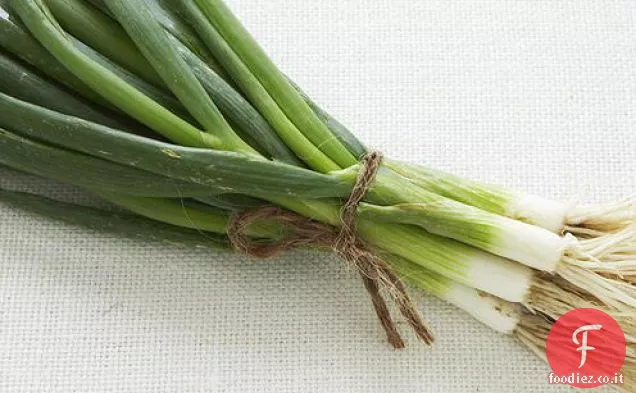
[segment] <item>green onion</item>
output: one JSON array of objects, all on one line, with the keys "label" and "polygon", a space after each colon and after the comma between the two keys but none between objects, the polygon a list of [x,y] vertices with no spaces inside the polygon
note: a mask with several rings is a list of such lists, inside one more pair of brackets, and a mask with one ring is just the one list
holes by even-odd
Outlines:
[{"label": "green onion", "polygon": [[[339,212],[338,203],[317,200],[305,201],[291,198],[312,198],[344,196],[351,192],[352,183],[347,173],[326,175],[287,165],[264,161],[233,153],[221,152],[205,149],[196,149],[173,145],[116,131],[93,123],[55,113],[0,94],[0,126],[11,127],[28,136],[43,140],[128,166],[132,166],[156,174],[209,187],[224,193],[242,193],[276,202],[300,213],[333,225],[339,225]],[[380,225],[370,222],[360,221],[360,233],[371,242],[378,246],[459,281],[516,301],[523,299],[530,281],[531,271],[524,267],[453,241],[429,234],[423,231],[395,225]],[[516,283],[513,287],[506,285],[500,286],[483,280],[483,276],[494,272],[509,276],[507,283]],[[55,132],[42,132],[45,128]]]},{"label": "green onion", "polygon": [[144,242],[156,242],[168,245],[187,248],[221,250],[229,250],[229,245],[227,237],[210,233],[203,234],[199,231],[166,224],[130,213],[113,210],[109,211],[97,208],[68,203],[28,193],[0,189],[0,202],[12,206],[52,219],[61,221],[71,225],[80,226],[101,232],[109,233],[129,239],[135,239]]},{"label": "green onion", "polygon": [[[523,312],[518,305],[486,295],[471,288],[451,281],[410,262],[391,254],[384,254],[383,258],[390,263],[402,278],[416,287],[447,301],[465,311],[481,322],[498,332],[513,335],[538,354],[545,350],[545,337],[537,337],[537,331],[548,331],[554,320],[573,307],[599,307],[595,303],[588,302],[573,304],[567,302],[572,300],[570,294],[563,290],[555,282],[545,280],[539,284],[541,291],[532,305],[545,315],[539,316]],[[166,213],[180,225],[187,226],[197,226],[196,230],[162,224],[153,220],[149,220],[133,215],[129,215],[69,204],[29,194],[0,190],[0,202],[15,206],[72,224],[85,226],[93,229],[139,239],[145,242],[150,241],[159,242],[170,245],[203,248],[227,247],[227,239],[222,235],[215,235],[209,231],[202,232],[200,227],[206,227],[210,230],[223,233],[227,217],[223,212],[211,212],[195,225],[191,222],[185,222],[182,216],[169,212],[182,206],[164,208],[166,201],[150,201],[150,205],[157,205],[158,209],[148,209],[147,200],[131,201],[122,201],[134,209],[141,209],[150,214],[161,215],[166,222]],[[627,364],[633,365],[635,361],[636,323],[628,317],[619,316],[618,319],[625,332],[628,344]],[[272,237],[273,230],[260,226],[264,229],[252,229],[259,236]],[[196,212],[190,210],[191,216],[199,216]]]},{"label": "green onion", "polygon": [[[193,202],[185,203],[181,200],[138,197],[127,195],[96,191],[97,195],[108,201],[140,215],[154,220],[181,227],[220,234],[226,234],[229,221],[229,215],[215,210],[210,211],[208,207],[197,207]],[[276,239],[286,234],[279,223],[260,221],[249,226],[245,235],[260,238]]]},{"label": "green onion", "polygon": [[[379,178],[368,199],[372,202],[381,203],[413,203],[409,205],[382,209],[378,207],[376,211],[364,210],[365,214],[373,214],[372,218],[381,218],[389,222],[415,224],[423,227],[433,233],[452,238],[542,270],[555,271],[567,247],[567,241],[529,225],[524,225],[513,220],[507,220],[447,199],[437,194],[413,187],[405,191],[404,182],[396,182],[394,178],[387,176]],[[222,2],[216,0],[204,1],[194,1],[213,26],[198,21],[199,31],[208,31],[206,43],[212,42],[218,48],[223,38],[249,69],[259,80],[280,106],[288,110],[286,114],[299,128],[307,130],[306,134],[322,138],[325,126],[314,113],[308,114],[311,110],[290,83],[280,73]],[[185,9],[194,20],[202,21],[191,2],[186,2]],[[338,163],[340,157],[337,150],[330,150],[331,157]],[[523,248],[518,247],[519,241],[527,240],[531,247]],[[403,206],[419,207],[405,213]],[[318,147],[325,140],[312,140]],[[341,165],[349,166],[353,162],[347,162]],[[394,197],[398,188],[400,194]],[[415,217],[414,211],[421,213]],[[302,112],[302,121],[298,116]]]},{"label": "green onion", "polygon": [[99,108],[56,86],[51,82],[36,73],[27,66],[11,56],[5,53],[0,48],[0,92],[11,95],[15,97],[68,115],[79,116],[91,121],[111,127],[132,131],[132,127],[141,127],[118,117],[113,113],[109,113],[103,108]]},{"label": "green onion", "polygon": [[[184,27],[171,20],[163,25],[178,25],[180,30],[169,38],[224,116],[232,125],[238,134],[257,150],[267,156],[283,162],[299,165],[300,161],[280,139],[258,112],[213,69],[207,57],[205,61],[198,57],[191,49],[176,38],[186,36],[191,41],[190,33],[183,32]],[[189,115],[175,97],[111,62],[93,49],[71,38],[77,49],[90,58],[106,68],[147,96],[175,114],[192,124],[198,124]],[[107,33],[108,40],[101,40],[94,42],[95,38],[89,34],[91,30],[77,29],[72,30],[81,40],[93,44],[99,48],[108,48],[108,52],[117,52],[121,46],[129,46],[125,40],[119,41],[117,37],[127,36],[125,32],[116,22],[94,10],[91,12],[83,12],[77,15],[71,12],[66,12],[62,16],[68,25],[87,23],[98,29]],[[77,0],[54,0],[62,2],[72,9],[88,6]],[[142,58],[144,63],[140,66],[148,69],[152,67],[134,45],[130,50],[135,52],[134,58]],[[53,8],[52,11],[55,17],[59,8]],[[47,58],[48,63],[56,60]],[[74,19],[81,15],[81,20]],[[151,7],[154,11],[159,7]]]},{"label": "green onion", "polygon": [[80,119],[67,116],[0,94],[0,126],[15,130],[29,137],[35,138],[97,157],[154,173],[193,183],[215,188],[224,193],[263,194],[296,197],[323,197],[346,196],[351,190],[351,183],[346,179],[331,175],[324,175],[304,169],[279,163],[260,160],[250,156],[207,149],[191,148],[158,141],[114,130]]},{"label": "green onion", "polygon": [[[263,197],[305,215],[333,225],[339,225],[338,205],[326,202],[290,200],[289,196],[319,196],[317,189],[323,192],[322,196],[337,196],[336,191],[341,190],[343,196],[349,192],[352,183],[347,181],[348,173],[326,176],[285,165],[263,162],[228,153],[215,152],[205,149],[193,149],[167,144],[117,132],[98,125],[50,112],[7,97],[0,96],[0,113],[6,113],[5,119],[24,119],[19,122],[8,124],[36,137],[43,138],[52,143],[60,144],[127,165],[133,165],[148,171],[216,188],[224,192],[241,192],[252,196]],[[420,264],[440,274],[512,301],[522,301],[527,295],[532,277],[532,272],[508,261],[449,240],[396,225],[379,225],[377,221],[365,219],[363,206],[359,227],[360,235],[379,247]],[[603,295],[606,282],[592,286],[595,281],[574,263],[568,263],[573,269],[558,268],[558,272],[577,282],[583,282],[610,303],[615,304],[614,299],[631,305],[630,294],[623,289],[612,288],[608,295]],[[508,278],[501,283],[489,283],[487,278],[493,274]],[[301,189],[301,185],[315,186],[329,180],[333,186]],[[37,129],[54,126],[59,132],[41,134]],[[544,264],[556,264],[561,261],[559,253],[558,258],[542,260]],[[553,236],[560,242],[560,238],[545,230],[542,234]]]},{"label": "green onion", "polygon": [[540,226],[556,233],[561,233],[564,228],[567,205],[532,196],[512,192],[499,187],[480,184],[476,182],[468,180],[440,171],[404,163],[389,163],[390,168],[396,172],[408,178],[419,186],[443,196],[492,213],[508,217],[534,225]]},{"label": "green onion", "polygon": [[66,85],[73,90],[92,101],[102,103],[107,103],[101,97],[77,78],[63,66],[25,30],[17,18],[12,8],[9,7],[8,0],[0,0],[0,13],[6,16],[0,19],[0,47],[29,64],[40,70],[44,74],[57,81]]},{"label": "green onion", "polygon": [[179,99],[198,122],[203,125],[206,131],[216,136],[220,142],[214,147],[225,150],[249,153],[257,153],[237,136],[208,95],[177,50],[168,35],[154,18],[144,0],[133,4],[125,0],[111,0],[107,5],[158,73],[169,88]]},{"label": "green onion", "polygon": [[[160,0],[127,1],[41,0],[13,0],[10,7],[22,20],[0,21],[0,27],[25,43],[24,50],[3,38],[0,43],[10,55],[0,65],[15,76],[21,72],[15,56],[76,91],[86,90],[96,106],[70,99],[61,87],[35,75],[22,82],[8,79],[0,100],[0,164],[80,186],[112,203],[152,220],[223,237],[232,213],[271,203],[335,227],[340,226],[342,201],[350,195],[361,168],[357,161],[367,152],[362,143],[341,124],[315,104],[277,68],[221,0],[186,0],[177,3]],[[567,308],[598,306],[620,316],[631,314],[636,306],[636,289],[631,281],[636,274],[636,232],[631,201],[615,207],[569,211],[565,205],[454,177],[444,173],[387,159],[358,209],[357,231],[361,239],[389,262],[404,279],[463,308],[498,331],[515,334],[536,351],[549,323],[537,322],[522,312],[519,304],[552,320]],[[103,101],[168,139],[170,143],[134,135],[112,121],[117,117]],[[276,222],[255,223],[248,234],[257,239],[278,239],[289,234]],[[580,238],[558,236],[565,231],[575,232]],[[53,64],[52,72],[43,70],[47,61]],[[482,290],[501,299],[481,295]]]},{"label": "green onion", "polygon": [[[113,20],[89,4],[82,1],[56,0],[45,0],[46,5],[64,30],[76,37],[90,37],[90,41],[84,43],[92,47],[103,55],[121,66],[151,82],[158,86],[163,85],[160,77],[144,56],[142,56],[134,42]],[[111,41],[117,42],[117,49],[107,43]]]},{"label": "green onion", "polygon": [[[190,27],[186,21],[176,15],[170,8],[171,0],[146,0],[146,3],[154,17],[162,26],[168,32],[212,69],[214,73],[218,74],[228,81],[229,79],[222,68],[216,61],[196,34]],[[113,14],[105,3],[100,0],[88,0],[87,3],[89,3],[104,13],[114,18]],[[86,19],[91,19],[92,22],[96,21],[89,14]],[[92,40],[92,37],[87,38]]]},{"label": "green onion", "polygon": [[[309,140],[341,167],[347,167],[355,163],[356,159],[338,140],[333,138],[331,133],[324,124],[316,115],[284,76],[277,68],[229,10],[223,2],[214,0],[185,0],[184,4],[189,16],[195,12],[193,8],[197,7],[210,23],[209,27],[206,31],[216,30],[234,52],[275,101],[284,113]],[[219,39],[208,33],[204,37],[201,32],[202,24],[197,22],[195,27],[203,37],[206,44],[210,45],[210,49],[214,54],[218,53],[213,49],[219,44],[213,44],[211,39]],[[226,71],[232,76],[235,70],[226,68]],[[193,19],[199,21],[199,17]]]},{"label": "green onion", "polygon": [[204,196],[215,193],[214,188],[175,180],[107,161],[57,147],[40,143],[4,129],[0,128],[0,164],[25,172],[49,178],[82,187],[142,196],[158,196],[178,198],[188,196]]},{"label": "green onion", "polygon": [[154,16],[166,31],[168,32],[197,57],[201,59],[215,74],[217,74],[225,80],[230,81],[229,77],[190,26],[188,22],[179,17],[169,6],[174,2],[171,0],[145,0]]},{"label": "green onion", "polygon": [[[165,0],[153,0],[148,2],[151,9],[164,28],[183,44],[184,59],[188,62],[198,76],[201,82],[229,121],[233,111],[224,111],[222,103],[217,100],[223,100],[226,96],[224,92],[216,95],[214,89],[208,89],[206,81],[215,79],[200,76],[197,69],[202,64],[208,65],[213,74],[219,75],[224,79],[228,79],[221,67],[205,48],[200,40],[183,21],[170,8],[170,2]],[[356,158],[360,159],[366,152],[364,146],[353,134],[334,118],[319,107],[291,80],[289,81],[315,113],[327,126],[334,135]],[[99,0],[90,0],[91,3],[105,13],[111,14],[105,4]],[[100,18],[95,18],[90,21],[96,25],[100,23]],[[84,36],[81,30],[77,32],[87,40],[93,39],[89,36]],[[112,24],[104,24],[99,28],[109,28]],[[108,44],[117,44],[112,40],[108,40]],[[89,18],[88,14],[83,16]]]},{"label": "green onion", "polygon": [[299,166],[303,165],[293,152],[272,129],[264,118],[237,92],[218,75],[210,69],[206,63],[191,52],[185,47],[177,44],[178,49],[187,63],[202,85],[227,119],[234,127],[239,136],[252,140],[256,149],[279,161]]},{"label": "green onion", "polygon": [[300,159],[311,167],[322,172],[327,172],[340,169],[338,165],[311,143],[294,124],[290,121],[258,80],[242,62],[214,29],[206,22],[205,18],[194,4],[186,2],[181,5],[186,8],[188,18],[202,37],[206,44],[226,70],[231,69],[231,75],[234,81],[243,91],[253,104],[276,131],[280,137],[296,154]]},{"label": "green onion", "polygon": [[111,72],[122,81],[128,84],[158,104],[189,123],[198,126],[196,120],[192,118],[176,97],[169,92],[146,81],[126,69],[119,66],[103,56],[98,52],[72,37],[70,37],[71,42],[74,44],[75,48],[93,61]]},{"label": "green onion", "polygon": [[89,58],[76,49],[68,37],[60,28],[47,10],[46,6],[38,0],[12,1],[12,6],[35,37],[66,67],[85,83],[113,104],[142,123],[171,139],[176,140],[185,145],[207,147],[220,146],[220,141],[215,137],[200,131],[159,105],[119,78],[114,74]]},{"label": "green onion", "polygon": [[[0,6],[6,7],[6,11],[9,18],[0,20],[0,46],[38,71],[91,101],[107,107],[114,109],[111,105],[82,82],[51,55],[45,48],[40,45],[18,21],[14,20],[15,12],[5,4],[1,4],[7,0],[0,0]],[[115,74],[121,79],[132,85],[138,90],[181,117],[188,115],[177,99],[110,61],[105,57],[72,37],[69,37],[78,50]]]},{"label": "green onion", "polygon": [[294,82],[290,80],[290,82],[298,92],[320,119],[327,126],[329,130],[351,154],[359,160],[363,158],[368,153],[367,149],[360,140],[341,123],[320,107],[298,86]]}]

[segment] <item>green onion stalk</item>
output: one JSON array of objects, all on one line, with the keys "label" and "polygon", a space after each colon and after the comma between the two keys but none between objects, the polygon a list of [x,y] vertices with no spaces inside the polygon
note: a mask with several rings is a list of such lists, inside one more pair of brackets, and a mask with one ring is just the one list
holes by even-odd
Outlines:
[{"label": "green onion stalk", "polygon": [[[32,76],[22,84],[2,84],[0,92],[0,164],[80,186],[134,213],[173,225],[224,233],[226,222],[211,218],[209,208],[237,212],[271,202],[315,220],[338,226],[341,203],[351,192],[365,149],[352,133],[318,107],[274,65],[221,0],[158,1],[0,0],[0,43],[6,71]],[[593,304],[620,315],[633,313],[636,303],[635,270],[636,250],[631,201],[611,208],[587,208],[571,211],[564,205],[479,184],[417,166],[387,160],[358,210],[358,234],[381,253],[387,254],[398,271],[402,260],[413,276],[440,276],[450,287],[483,292],[553,317],[564,309]],[[424,288],[450,300],[462,296]],[[42,92],[20,93],[20,86]],[[193,205],[184,215],[183,199]],[[476,297],[466,296],[467,303],[479,303]],[[556,296],[562,290],[569,296]]]},{"label": "green onion stalk", "polygon": [[[485,210],[476,209],[439,197],[450,194],[446,181],[440,181],[435,193],[430,191],[433,186],[423,187],[421,169],[417,177],[411,167],[410,183],[416,184],[409,193],[407,185],[395,181],[396,177],[384,182],[390,186],[369,194],[371,202],[395,204],[385,209],[369,207],[362,212],[390,222],[420,225],[430,232],[457,240],[544,271],[556,272],[581,285],[589,287],[597,278],[585,270],[598,258],[565,241],[528,225],[522,225],[514,220],[504,220],[496,214],[484,214],[484,211],[492,211],[492,205]],[[254,102],[281,137],[293,148],[296,142],[296,153],[307,160],[302,154],[308,153],[314,162],[317,156],[315,149],[310,143],[303,143],[301,128],[285,117],[284,109],[293,113],[286,116],[297,123],[312,118],[314,106],[284,77],[276,78],[275,67],[241,27],[237,20],[232,26],[219,27],[239,36],[225,41],[214,28],[214,23],[205,23],[205,17],[213,19],[210,9],[220,11],[222,21],[232,20],[232,15],[222,5],[216,4],[206,11],[205,5],[197,8],[190,2],[184,2],[180,11],[190,17],[195,29],[200,32],[202,39],[218,57],[218,62],[225,65],[237,84],[244,86],[244,94]],[[334,162],[343,163],[360,154],[359,144],[353,149],[348,149],[352,144],[336,143],[347,138],[331,138],[324,129],[334,134],[333,126],[338,126],[337,122],[324,121],[325,115],[316,110],[317,120],[304,125],[311,130],[316,129],[315,133],[305,132],[318,148],[324,150],[333,142],[329,159],[335,154]],[[608,280],[601,279],[593,293],[603,297],[607,287],[612,294],[607,295],[628,302],[629,288],[614,288]],[[557,216],[558,204],[527,196],[514,201],[534,201],[522,204],[526,206],[544,206],[542,211],[551,217]],[[622,277],[630,267],[628,261],[615,263],[614,273]],[[520,213],[514,217],[527,222],[541,222],[548,228],[547,221],[536,214],[534,219]],[[309,165],[315,169],[324,169],[333,167],[323,156],[317,164]],[[171,37],[188,35],[173,32],[178,24],[163,24],[172,26],[165,33]],[[258,61],[250,61],[236,55],[244,52],[250,56],[260,53]],[[510,204],[511,198],[508,194],[508,201],[500,203],[511,211],[525,211]],[[491,192],[490,201],[504,200],[504,192]],[[148,2],[156,6],[149,7],[149,13],[156,13],[162,6],[154,2]],[[236,42],[250,49],[240,48],[233,52],[230,42]],[[466,188],[465,183],[455,189],[454,195],[467,196],[460,191]],[[254,72],[248,66],[253,63],[256,68],[264,65],[268,69]],[[531,245],[532,249],[517,247],[521,240]],[[335,136],[344,136],[348,133],[341,126]],[[483,196],[485,187],[476,188],[474,193]],[[277,87],[273,90],[276,94],[267,95],[272,91],[263,87],[269,85]],[[476,223],[480,231],[465,231]],[[205,53],[205,48],[201,49],[199,42],[198,53]],[[143,47],[148,45],[148,41],[144,41],[138,46]],[[400,195],[396,196],[394,190],[400,188]],[[128,18],[133,14],[126,13],[122,18]],[[302,112],[300,116],[290,106]],[[479,207],[485,207],[483,203],[474,203]],[[449,220],[454,215],[459,219],[453,221]],[[110,14],[115,14],[117,10],[110,9]],[[105,24],[104,29],[114,26]],[[442,220],[446,225],[437,225]],[[114,32],[112,36],[122,36]],[[284,103],[294,101],[294,105]],[[348,155],[342,152],[351,150]],[[331,129],[323,125],[331,125]],[[445,193],[439,190],[446,189]]]},{"label": "green onion stalk", "polygon": [[[211,233],[216,237],[225,233],[228,221],[234,209],[211,208],[191,198],[228,192],[251,193],[260,188],[271,186],[268,190],[273,195],[293,184],[299,198],[324,190],[341,189],[343,194],[349,192],[349,186],[336,182],[321,174],[315,174],[305,189],[299,187],[297,179],[289,176],[289,171],[276,173],[277,165],[239,165],[245,157],[207,150],[196,151],[206,157],[202,162],[216,162],[214,181],[190,183],[178,179],[181,169],[170,164],[185,161],[192,149],[153,141],[148,152],[155,151],[158,157],[166,157],[165,163],[144,154],[147,160],[162,165],[154,173],[100,158],[116,155],[125,163],[127,158],[117,153],[117,144],[95,137],[105,132],[118,135],[128,140],[130,159],[142,155],[135,142],[150,142],[145,138],[131,135],[64,115],[55,116],[40,109],[25,118],[37,119],[38,112],[49,115],[42,120],[53,121],[55,117],[73,121],[76,125],[75,130],[71,123],[50,123],[56,132],[47,133],[23,131],[40,129],[33,127],[38,123],[27,123],[20,136],[7,131],[0,132],[0,146],[4,153],[1,162],[14,168],[81,186],[109,201],[140,216],[151,218],[156,222],[193,230],[204,243],[207,238],[200,233]],[[515,335],[527,345],[541,343],[541,338],[530,339],[530,333],[546,330],[535,328],[538,322],[545,324],[546,319],[538,319],[520,310],[521,305],[491,296],[485,296],[483,292],[426,269],[420,265],[393,254],[382,253],[382,257],[386,259],[406,281],[463,309],[498,332]],[[519,300],[536,313],[556,316],[566,310],[592,305],[598,308],[605,307],[592,299],[574,295],[576,291],[563,290],[563,284],[555,285],[553,281],[535,274],[523,299]],[[259,238],[280,236],[286,233],[275,223],[264,223],[251,228],[249,234]],[[82,152],[58,147],[55,143],[66,141],[76,141],[86,148]],[[184,173],[200,176],[202,180],[210,177],[199,173],[194,159]],[[608,310],[625,326],[621,317],[630,322],[629,314]],[[229,180],[237,177],[255,180],[247,184],[233,183]],[[78,130],[77,125],[91,125],[91,130],[83,135]],[[21,135],[39,135],[43,141],[37,142]],[[276,182],[253,183],[271,176]],[[100,153],[92,150],[93,155],[82,154],[92,149],[102,149]],[[22,104],[27,109],[38,109],[32,104]],[[67,211],[50,207],[63,215]],[[331,190],[329,194],[318,194],[326,197],[335,195]],[[298,173],[312,172],[298,168]],[[221,155],[211,160],[211,154]],[[224,154],[228,159],[220,159]]]},{"label": "green onion stalk", "polygon": [[[347,196],[352,187],[348,172],[323,174],[271,161],[255,160],[248,156],[206,149],[190,148],[150,139],[116,130],[84,120],[54,112],[0,93],[0,126],[12,131],[0,132],[0,140],[6,152],[0,159],[3,164],[22,170],[93,189],[121,190],[122,194],[145,197],[196,198],[204,200],[209,195],[233,193],[265,198],[282,204],[291,209],[309,214],[313,218],[338,226],[340,199]],[[526,302],[531,299],[536,275],[532,269],[452,240],[399,224],[378,223],[361,216],[359,227],[360,233],[370,242],[465,284],[494,294],[513,302]],[[511,281],[515,285],[500,285],[490,279],[493,274]],[[587,242],[599,243],[599,239],[579,241],[583,246]],[[168,176],[169,181],[158,180],[156,176]],[[129,210],[136,211],[136,206],[126,206]],[[148,211],[136,212],[148,216]],[[447,264],[452,256],[454,264]],[[116,203],[124,206],[123,199]],[[42,132],[45,128],[54,132]],[[622,247],[619,241],[614,247]]]},{"label": "green onion stalk", "polygon": [[[544,271],[555,272],[589,290],[595,285],[594,294],[603,296],[606,289],[613,286],[609,279],[600,278],[596,284],[596,274],[585,271],[586,259],[594,259],[595,255],[588,255],[564,238],[553,236],[538,228],[463,204],[420,186],[423,182],[405,182],[402,176],[386,176],[381,176],[366,200],[379,205],[363,205],[358,214],[380,221],[421,226],[429,232],[451,238]],[[262,101],[258,94],[250,95],[250,89],[264,89],[291,121],[298,126],[299,132],[307,137],[337,164],[342,167],[348,167],[354,164],[355,157],[336,139],[332,138],[327,126],[302,98],[296,89],[279,71],[221,0],[182,1],[182,12],[193,24],[213,53],[224,53],[217,58],[239,85],[244,87],[247,94],[255,105]],[[630,306],[634,306],[632,289],[619,283],[614,293]],[[552,204],[542,208],[546,216],[558,216],[562,222],[564,214]],[[540,219],[543,225],[554,230],[557,226],[548,219]],[[286,140],[293,139],[293,135],[285,137],[286,130],[279,130],[279,134]],[[545,205],[540,199],[526,205]],[[507,205],[508,209],[519,210],[516,206]],[[519,214],[516,219],[527,215]],[[399,189],[399,196],[394,192]]]},{"label": "green onion stalk", "polygon": [[[82,226],[91,229],[145,242],[154,242],[168,246],[217,251],[230,251],[231,246],[224,232],[233,210],[213,209],[185,201],[178,203],[170,199],[163,200],[134,197],[125,197],[124,205],[133,206],[146,211],[145,216],[114,210],[106,210],[61,202],[32,194],[0,190],[0,203],[21,209],[70,224]],[[545,280],[542,296],[562,299],[556,307],[540,308],[542,300],[538,299],[538,309],[531,313],[518,304],[488,295],[462,284],[455,282],[395,255],[384,253],[383,258],[390,263],[402,279],[414,287],[450,303],[467,312],[478,321],[502,334],[513,336],[539,356],[545,359],[545,344],[547,335],[556,318],[572,309],[567,299],[572,295],[562,289],[568,282],[557,284]],[[634,370],[636,366],[636,321],[626,315],[618,315],[618,320],[625,332],[628,345],[625,365],[622,371],[627,381],[635,380]],[[274,222],[256,222],[249,230],[249,235],[259,239],[277,239],[284,235],[284,227]],[[591,301],[585,307],[603,308],[599,304]],[[106,199],[119,200],[122,195],[109,195]],[[545,304],[554,304],[552,299]]]}]

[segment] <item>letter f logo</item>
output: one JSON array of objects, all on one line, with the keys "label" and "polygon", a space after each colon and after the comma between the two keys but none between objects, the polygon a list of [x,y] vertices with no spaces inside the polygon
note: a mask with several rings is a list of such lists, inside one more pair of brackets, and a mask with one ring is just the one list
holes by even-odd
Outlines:
[{"label": "letter f logo", "polygon": [[[581,362],[578,368],[582,368],[586,361],[587,350],[595,350],[596,348],[587,345],[588,341],[588,332],[592,330],[600,330],[602,327],[602,325],[587,325],[581,327],[574,331],[572,338],[573,342],[578,345],[582,345],[576,350],[581,352]],[[577,337],[580,332],[582,337],[581,343]]]},{"label": "letter f logo", "polygon": [[[609,383],[601,381],[611,381],[615,373],[619,373],[625,362],[627,349],[625,335],[617,321],[610,315],[600,310],[592,308],[583,308],[570,311],[559,318],[555,321],[546,339],[546,357],[554,373],[554,383],[567,379],[567,384],[581,388],[588,388],[600,386]],[[581,374],[586,374],[586,382]],[[569,379],[570,375],[574,380],[573,382]]]}]

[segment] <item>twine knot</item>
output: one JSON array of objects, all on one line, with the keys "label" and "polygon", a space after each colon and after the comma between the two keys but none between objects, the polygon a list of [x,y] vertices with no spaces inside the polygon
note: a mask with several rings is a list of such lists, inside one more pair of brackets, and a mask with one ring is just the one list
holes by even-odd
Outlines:
[{"label": "twine knot", "polygon": [[[361,170],[358,174],[356,182],[348,199],[341,210],[341,224],[340,228],[318,222],[275,206],[266,206],[238,214],[231,218],[227,232],[230,242],[237,251],[258,258],[269,258],[291,249],[306,246],[331,247],[338,256],[353,266],[360,275],[382,326],[386,333],[388,341],[393,347],[399,349],[404,348],[405,344],[392,318],[381,292],[386,292],[391,298],[418,338],[427,344],[433,343],[433,338],[423,321],[414,303],[407,293],[405,286],[390,266],[379,257],[357,234],[356,208],[367,193],[379,170],[383,156],[378,152],[373,152],[363,157]],[[255,241],[244,234],[247,227],[252,221],[266,219],[284,224],[291,229],[292,235],[280,241],[264,243]]]}]

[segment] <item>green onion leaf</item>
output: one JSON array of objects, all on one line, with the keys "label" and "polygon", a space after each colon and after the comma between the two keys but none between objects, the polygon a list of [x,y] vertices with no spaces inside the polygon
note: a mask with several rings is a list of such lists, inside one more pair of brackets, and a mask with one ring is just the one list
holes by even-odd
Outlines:
[{"label": "green onion leaf", "polygon": [[218,189],[225,193],[240,193],[254,196],[273,195],[308,198],[341,197],[347,196],[351,191],[352,183],[346,178],[335,175],[325,175],[301,168],[280,163],[262,160],[250,155],[196,148],[192,148],[166,143],[122,132],[80,119],[64,115],[0,94],[0,126],[14,130],[24,135],[125,165],[138,168],[161,175]]},{"label": "green onion leaf", "polygon": [[217,235],[210,233],[203,234],[199,231],[170,225],[129,213],[111,211],[59,201],[41,196],[28,193],[0,189],[0,202],[15,207],[46,217],[74,225],[82,226],[97,231],[114,234],[123,238],[140,240],[144,242],[157,242],[172,246],[192,248],[223,250],[229,250],[229,244],[226,236]]},{"label": "green onion leaf", "polygon": [[98,189],[107,191],[140,196],[157,196],[177,198],[184,197],[206,196],[216,192],[213,188],[181,181],[150,173],[141,170],[39,142],[0,128],[0,163],[14,169],[89,189]]},{"label": "green onion leaf", "polygon": [[[76,0],[45,0],[46,4],[56,19],[65,30],[74,36],[86,40],[84,43],[121,66],[138,75],[158,86],[162,86],[162,81],[160,77],[146,59],[142,56],[134,42],[111,18],[84,1]],[[109,44],[115,42],[116,46]]]},{"label": "green onion leaf", "polygon": [[317,147],[341,167],[347,167],[355,164],[357,160],[332,134],[326,126],[311,109],[287,79],[278,69],[238,20],[221,0],[184,0],[190,10],[194,7],[190,5],[193,1],[198,8],[250,71],[258,80],[287,116],[304,135]]},{"label": "green onion leaf", "polygon": [[67,86],[92,101],[108,105],[107,101],[105,100],[75,76],[60,63],[44,48],[40,44],[37,40],[33,38],[19,20],[15,12],[10,6],[9,0],[0,0],[0,9],[6,14],[6,18],[0,18],[0,47],[29,64],[36,68],[49,77]]},{"label": "green onion leaf", "polygon": [[295,152],[298,157],[312,168],[324,173],[340,169],[338,165],[328,157],[298,130],[264,88],[259,81],[242,62],[213,27],[208,22],[197,6],[189,1],[181,3],[183,13],[187,19],[195,28],[211,51],[232,77],[235,82],[241,89],[286,144]]},{"label": "green onion leaf", "polygon": [[70,115],[84,118],[91,121],[111,127],[132,131],[131,127],[142,127],[138,124],[134,125],[129,121],[117,118],[116,114],[110,113],[103,108],[98,108],[93,105],[61,88],[35,72],[29,67],[0,49],[0,92],[4,93],[28,102],[43,106],[55,111]]},{"label": "green onion leaf", "polygon": [[113,104],[144,124],[168,138],[184,145],[214,148],[220,146],[220,141],[212,135],[201,132],[188,123],[173,114],[119,78],[113,73],[88,57],[76,48],[68,36],[59,26],[43,3],[39,0],[14,0],[11,4],[33,35],[66,67],[85,83]]},{"label": "green onion leaf", "polygon": [[208,95],[179,53],[170,39],[168,34],[154,18],[145,0],[132,3],[126,0],[111,0],[106,4],[151,64],[162,78],[164,82],[179,99],[198,122],[203,125],[206,131],[216,136],[220,141],[218,148],[225,150],[257,154],[254,150],[237,136]]}]

